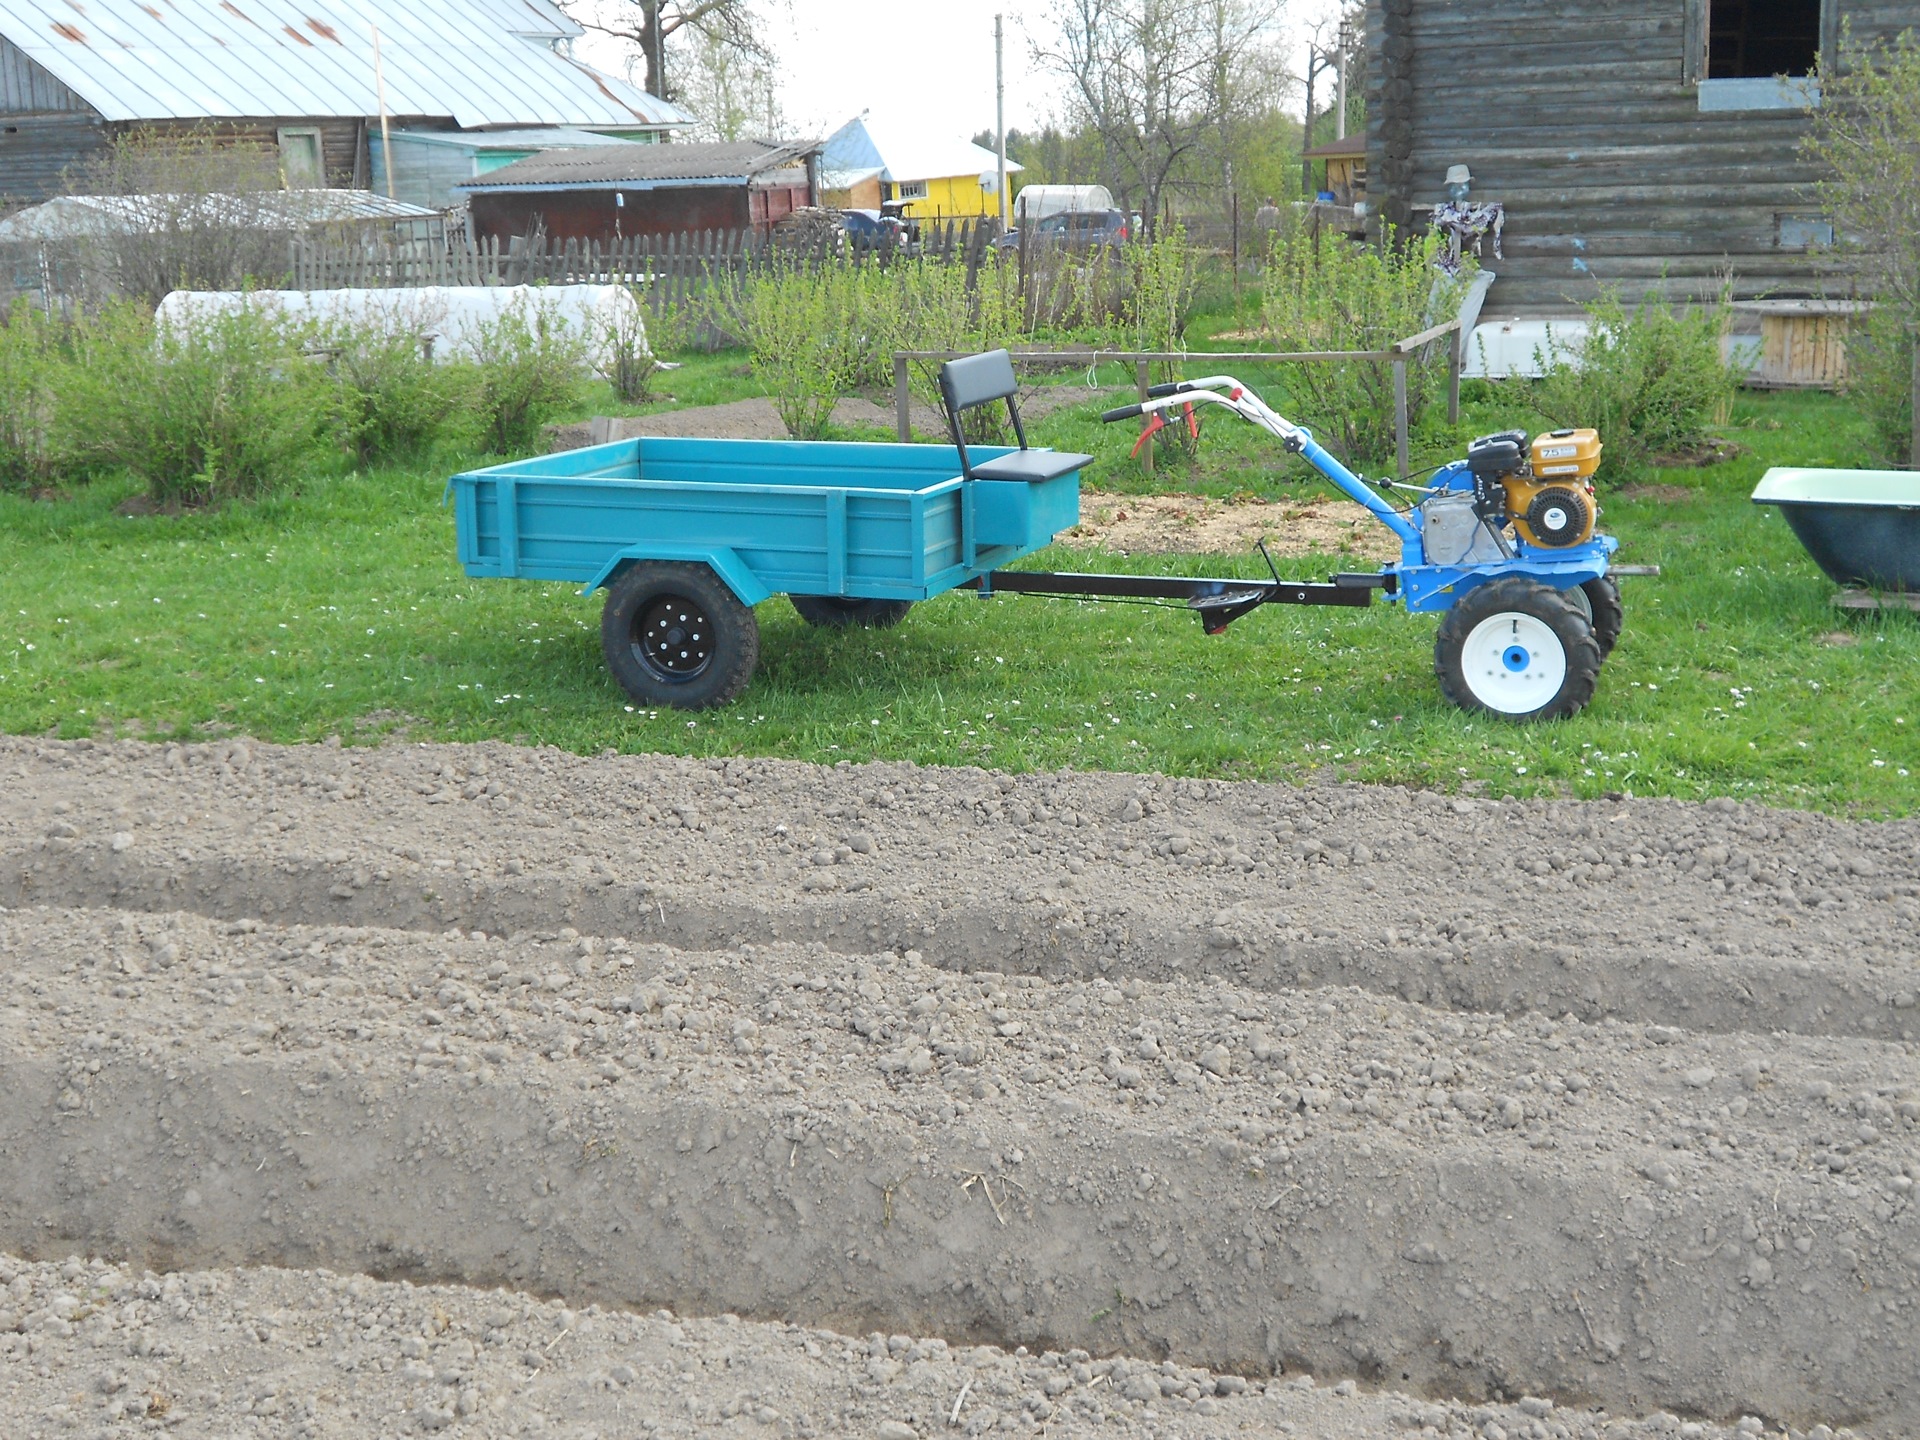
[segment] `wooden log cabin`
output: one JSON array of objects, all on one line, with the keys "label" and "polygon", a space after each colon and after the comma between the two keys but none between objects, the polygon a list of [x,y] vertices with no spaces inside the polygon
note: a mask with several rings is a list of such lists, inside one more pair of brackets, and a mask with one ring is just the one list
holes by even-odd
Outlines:
[{"label": "wooden log cabin", "polygon": [[1422,227],[1452,165],[1471,167],[1473,199],[1505,206],[1504,260],[1484,259],[1500,277],[1486,300],[1490,315],[1567,314],[1609,283],[1631,299],[1653,290],[1673,298],[1716,294],[1730,270],[1737,298],[1844,296],[1847,284],[1819,263],[1834,230],[1809,193],[1820,172],[1798,150],[1820,95],[1813,75],[1819,56],[1837,54],[1844,25],[1853,42],[1889,39],[1920,22],[1915,0],[1559,0],[1368,0],[1368,170],[1375,215],[1395,227]]}]

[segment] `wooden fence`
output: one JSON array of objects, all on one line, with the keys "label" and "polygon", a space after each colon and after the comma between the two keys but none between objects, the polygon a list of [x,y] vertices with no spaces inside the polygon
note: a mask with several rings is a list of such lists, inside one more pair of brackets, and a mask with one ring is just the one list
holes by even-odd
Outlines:
[{"label": "wooden fence", "polygon": [[[943,264],[965,264],[971,279],[998,228],[993,221],[924,222],[911,242],[869,247],[849,247],[837,226],[766,236],[752,230],[710,230],[621,238],[608,243],[515,238],[505,244],[491,239],[449,251],[409,245],[382,248],[300,241],[292,244],[291,288],[305,290],[396,287],[549,284],[626,284],[634,287],[654,316],[676,311],[685,314],[714,280],[782,267],[840,263],[887,265],[908,256]],[[709,345],[726,343],[725,336],[703,333],[690,339]],[[702,317],[703,331],[711,327],[710,317]]]}]

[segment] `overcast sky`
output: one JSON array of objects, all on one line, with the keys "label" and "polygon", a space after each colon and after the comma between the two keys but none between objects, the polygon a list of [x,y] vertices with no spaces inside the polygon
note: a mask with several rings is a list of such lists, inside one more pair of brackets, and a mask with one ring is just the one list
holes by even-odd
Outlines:
[{"label": "overcast sky", "polygon": [[[928,139],[967,137],[994,124],[993,17],[997,9],[1005,15],[1006,120],[1009,128],[1028,128],[1045,121],[1055,109],[1052,91],[1058,82],[1033,70],[1031,34],[1044,32],[1047,0],[793,0],[765,0],[762,9],[772,22],[769,37],[781,62],[784,107],[792,134],[824,136],[864,109],[874,120]],[[1288,0],[1289,62],[1304,53],[1303,27],[1337,11],[1337,0]],[[593,55],[604,66],[611,57]]]}]

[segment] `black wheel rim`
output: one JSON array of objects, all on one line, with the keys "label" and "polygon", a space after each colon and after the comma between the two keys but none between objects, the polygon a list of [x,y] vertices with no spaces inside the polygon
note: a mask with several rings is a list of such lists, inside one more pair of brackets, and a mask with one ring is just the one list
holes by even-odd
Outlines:
[{"label": "black wheel rim", "polygon": [[667,683],[683,683],[700,675],[711,663],[714,651],[714,626],[697,602],[683,596],[669,594],[656,597],[643,608],[635,620],[631,644],[634,655],[645,669]]}]

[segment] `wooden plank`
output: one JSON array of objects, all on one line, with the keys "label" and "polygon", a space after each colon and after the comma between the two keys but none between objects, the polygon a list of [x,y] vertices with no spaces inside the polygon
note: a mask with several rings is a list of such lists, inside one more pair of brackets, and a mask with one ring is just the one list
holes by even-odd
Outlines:
[{"label": "wooden plank", "polygon": [[1857,611],[1883,611],[1904,610],[1920,614],[1920,594],[1897,592],[1876,593],[1852,588],[1842,590],[1833,596],[1831,603],[1838,608]]}]

